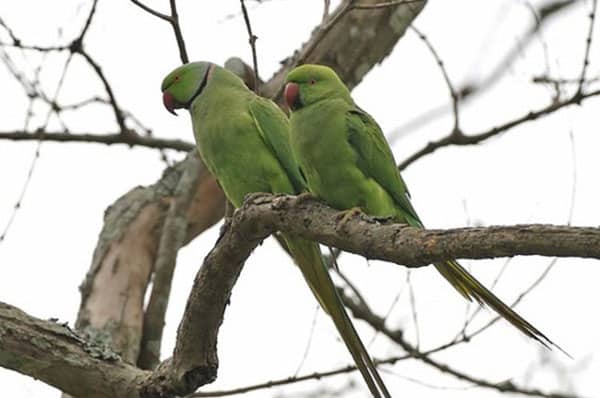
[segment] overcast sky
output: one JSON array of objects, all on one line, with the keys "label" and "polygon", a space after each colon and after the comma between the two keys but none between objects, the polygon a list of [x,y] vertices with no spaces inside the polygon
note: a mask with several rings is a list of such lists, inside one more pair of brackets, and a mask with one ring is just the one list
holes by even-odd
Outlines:
[{"label": "overcast sky", "polygon": [[[425,225],[436,228],[519,223],[567,223],[572,206],[572,225],[600,226],[598,172],[600,168],[599,99],[593,99],[522,126],[479,146],[442,149],[410,166],[403,174]],[[131,188],[156,182],[165,166],[156,150],[118,146],[43,143],[24,200],[0,247],[0,300],[17,306],[32,315],[74,323],[80,299],[78,288],[89,266],[106,207]],[[236,287],[219,338],[220,378],[205,390],[231,388],[295,375],[324,371],[352,362],[330,321],[320,310],[311,333],[316,304],[299,274],[271,239],[252,254]],[[557,352],[546,353],[502,321],[471,342],[440,354],[437,358],[475,376],[498,382],[512,378],[521,385],[593,396],[599,391],[600,322],[594,312],[600,299],[598,262],[589,260],[559,259],[545,280],[518,307],[519,312],[572,355],[573,361]],[[190,119],[183,111],[177,119],[163,110],[159,88],[162,77],[180,62],[170,27],[126,1],[101,1],[85,44],[112,83],[118,102],[161,137],[192,140]],[[359,105],[374,116],[388,136],[396,136],[392,148],[399,162],[433,139],[448,133],[452,126],[448,90],[430,51],[411,31],[382,64],[374,68],[352,94]],[[553,92],[550,87],[532,83],[532,76],[579,77],[583,58],[591,1],[583,1],[546,25],[496,85],[461,108],[461,125],[466,133],[475,134],[549,104]],[[525,1],[431,1],[415,22],[436,48],[456,86],[484,78],[503,55],[516,44],[534,19]],[[223,63],[230,55],[252,61],[238,1],[179,1],[180,16],[191,59]],[[279,62],[298,48],[321,18],[323,1],[272,0],[259,5],[250,1],[249,11],[257,39],[259,69],[264,80],[279,68]],[[68,0],[56,2],[30,0],[0,3],[0,16],[25,43],[43,45],[68,42],[78,34],[89,9],[90,1]],[[377,313],[385,314],[401,291],[387,324],[403,329],[412,342],[418,341],[406,284],[407,272],[403,267],[344,254],[340,259],[340,267],[357,284]],[[423,349],[447,342],[460,330],[465,318],[465,302],[430,266],[410,273],[418,317],[418,340]],[[399,396],[460,397],[495,396],[413,361],[404,361],[383,371],[385,382]],[[176,331],[195,272],[217,237],[218,225],[180,251],[163,343],[163,358],[172,352]],[[10,218],[30,168],[38,144],[2,141],[0,145],[0,233]],[[513,258],[494,291],[509,303],[542,273],[552,259],[535,257]],[[0,66],[0,131],[22,129],[28,98],[4,66]],[[66,104],[104,93],[98,79],[81,59],[73,60],[59,98]],[[93,106],[64,116],[72,132],[113,132],[117,129],[110,109]],[[17,373],[0,369],[3,397],[57,397],[58,391]],[[312,391],[322,383],[341,389],[349,380],[344,376],[255,393],[252,398]],[[67,54],[48,54],[41,75],[43,88],[53,93]],[[463,261],[483,283],[490,285],[506,260]],[[415,128],[397,130],[419,114],[444,105],[446,113]],[[402,351],[380,335],[368,348],[379,359]],[[31,75],[41,55],[11,51],[10,56]],[[596,26],[589,75],[600,75],[600,36]],[[43,122],[46,111],[40,106],[28,127],[33,130]],[[372,341],[373,330],[357,320],[357,326],[365,342]],[[354,374],[358,387],[350,397],[366,396],[361,378]],[[149,5],[166,11],[167,1],[145,1]],[[484,324],[493,314],[483,311],[474,326]],[[48,130],[60,130],[59,122],[51,119]],[[302,359],[311,334],[312,338],[306,360]],[[169,153],[171,160],[181,159],[182,153]],[[6,33],[0,28],[0,40],[7,41]]]}]

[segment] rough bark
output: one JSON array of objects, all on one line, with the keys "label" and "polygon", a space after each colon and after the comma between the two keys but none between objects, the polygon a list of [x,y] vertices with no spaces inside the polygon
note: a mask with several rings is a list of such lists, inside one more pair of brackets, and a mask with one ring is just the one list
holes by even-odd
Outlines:
[{"label": "rough bark", "polygon": [[281,231],[302,236],[309,239],[372,259],[377,259],[392,262],[410,267],[418,267],[449,259],[478,259],[530,255],[589,258],[600,259],[600,228],[560,226],[536,224],[438,230],[434,229],[426,230],[395,223],[390,219],[376,219],[354,210],[340,212],[304,195],[296,196],[263,194],[259,193],[248,197],[243,208],[233,214],[232,227],[241,236],[250,241],[261,239],[276,231]]},{"label": "rough bark", "polygon": [[12,306],[0,302],[0,365],[43,381],[75,396],[94,398],[119,397],[138,397],[137,386],[145,376],[145,372],[126,363],[107,346],[88,341],[64,325],[35,318]]}]

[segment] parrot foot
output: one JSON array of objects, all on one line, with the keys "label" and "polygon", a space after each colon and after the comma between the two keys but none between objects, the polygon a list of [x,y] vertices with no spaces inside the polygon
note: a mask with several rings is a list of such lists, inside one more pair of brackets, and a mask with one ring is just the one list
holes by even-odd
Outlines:
[{"label": "parrot foot", "polygon": [[353,207],[353,208],[346,210],[340,212],[336,214],[335,218],[338,224],[338,229],[344,230],[345,225],[353,218],[365,216],[365,213],[358,207]]}]

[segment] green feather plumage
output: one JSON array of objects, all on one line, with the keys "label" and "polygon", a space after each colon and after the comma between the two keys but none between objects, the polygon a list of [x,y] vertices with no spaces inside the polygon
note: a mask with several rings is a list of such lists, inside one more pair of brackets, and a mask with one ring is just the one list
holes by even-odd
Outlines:
[{"label": "green feather plumage", "polygon": [[[240,207],[246,194],[258,192],[297,194],[305,191],[305,183],[293,157],[289,141],[289,121],[285,114],[271,101],[257,96],[247,88],[239,78],[227,70],[208,63],[193,63],[181,67],[170,73],[163,83],[163,91],[168,93],[176,105],[189,104],[195,138],[202,158],[209,169],[217,178],[227,197],[236,208]],[[324,261],[317,243],[295,236],[282,234],[289,250],[310,288],[325,311],[329,314],[374,397],[391,397],[386,388],[344,308]],[[206,77],[206,84],[196,98],[189,98],[201,87],[201,81]],[[179,84],[185,77],[185,86]]]},{"label": "green feather plumage", "polygon": [[[326,202],[338,209],[360,208],[368,215],[379,217],[390,217],[414,227],[423,228],[423,225],[410,201],[408,190],[398,170],[390,148],[380,128],[373,118],[355,104],[347,88],[332,69],[318,65],[303,65],[290,72],[286,81],[298,86],[297,104],[290,118],[292,150],[311,191]],[[455,259],[433,265],[463,297],[489,306],[524,334],[547,346],[552,345],[560,349],[545,335],[504,303],[471,275]]]}]

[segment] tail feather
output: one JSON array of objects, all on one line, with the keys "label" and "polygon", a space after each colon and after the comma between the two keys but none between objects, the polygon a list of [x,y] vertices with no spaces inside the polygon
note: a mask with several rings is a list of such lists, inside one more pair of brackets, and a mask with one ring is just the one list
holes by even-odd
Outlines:
[{"label": "tail feather", "polygon": [[509,307],[476,279],[455,260],[449,260],[443,263],[434,264],[436,268],[460,294],[470,301],[474,299],[480,304],[489,306],[502,317],[527,336],[537,341],[548,348],[555,347],[570,357],[571,356],[551,340],[543,333]]},{"label": "tail feather", "polygon": [[293,236],[286,235],[285,239],[288,247],[310,288],[324,310],[329,314],[360,372],[365,380],[372,395],[377,398],[390,398],[391,396],[353,325],[337,292],[323,259],[317,243]]}]

